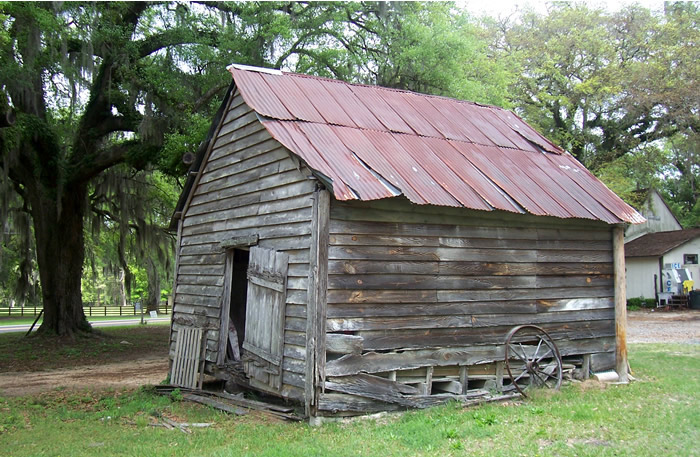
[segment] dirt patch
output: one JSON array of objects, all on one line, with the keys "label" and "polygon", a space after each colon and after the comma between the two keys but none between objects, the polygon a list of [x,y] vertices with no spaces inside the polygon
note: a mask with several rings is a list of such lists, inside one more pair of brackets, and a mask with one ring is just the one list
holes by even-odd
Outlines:
[{"label": "dirt patch", "polygon": [[7,396],[17,396],[32,395],[51,390],[62,389],[74,391],[88,389],[92,391],[110,389],[136,388],[148,384],[158,384],[166,378],[168,370],[168,361],[166,357],[146,358],[123,362],[111,363],[98,366],[86,366],[37,372],[20,372],[0,373],[0,395]]},{"label": "dirt patch", "polygon": [[628,326],[627,331],[628,343],[677,343],[700,344],[700,310],[668,311],[655,311],[643,310],[628,312]]}]

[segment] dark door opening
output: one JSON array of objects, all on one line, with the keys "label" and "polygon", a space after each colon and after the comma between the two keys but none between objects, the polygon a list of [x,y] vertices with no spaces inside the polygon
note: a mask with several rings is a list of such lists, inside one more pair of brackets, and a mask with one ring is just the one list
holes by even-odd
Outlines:
[{"label": "dark door opening", "polygon": [[229,326],[233,325],[237,336],[239,351],[243,344],[245,336],[246,303],[247,299],[247,274],[249,263],[249,251],[240,249],[233,249],[233,266],[231,274],[231,287],[229,315]]}]

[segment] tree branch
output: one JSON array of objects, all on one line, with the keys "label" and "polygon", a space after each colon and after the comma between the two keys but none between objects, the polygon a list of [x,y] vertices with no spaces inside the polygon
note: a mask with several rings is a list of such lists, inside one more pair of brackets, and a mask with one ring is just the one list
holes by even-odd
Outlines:
[{"label": "tree branch", "polygon": [[141,144],[136,140],[131,140],[114,144],[106,148],[101,150],[96,154],[91,154],[82,158],[81,162],[74,164],[71,168],[73,173],[69,175],[72,180],[76,182],[84,182],[96,176],[103,171],[119,163],[124,162],[130,151]]}]

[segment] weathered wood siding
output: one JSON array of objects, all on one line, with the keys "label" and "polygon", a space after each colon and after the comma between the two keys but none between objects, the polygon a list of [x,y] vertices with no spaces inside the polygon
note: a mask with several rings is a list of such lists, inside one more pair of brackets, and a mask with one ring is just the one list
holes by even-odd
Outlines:
[{"label": "weathered wood siding", "polygon": [[396,371],[434,366],[440,367],[481,364],[503,359],[503,346],[508,331],[518,324],[535,324],[550,332],[564,355],[612,352],[615,345],[613,268],[611,227],[601,223],[540,217],[414,206],[402,198],[368,203],[346,203],[333,201],[331,208],[326,331],[328,343],[328,359],[325,366],[325,377],[353,375],[360,372],[377,373],[396,380]]},{"label": "weathered wood siding", "polygon": [[269,135],[253,112],[236,92],[232,98],[226,115],[183,215],[178,258],[173,326],[185,324],[207,327],[206,358],[209,364],[216,361],[218,352],[221,304],[223,297],[225,253],[220,244],[235,237],[259,235],[258,246],[283,252],[289,255],[289,262],[286,298],[282,395],[303,399],[307,291],[313,181],[309,179],[310,172],[291,159],[288,151]]}]

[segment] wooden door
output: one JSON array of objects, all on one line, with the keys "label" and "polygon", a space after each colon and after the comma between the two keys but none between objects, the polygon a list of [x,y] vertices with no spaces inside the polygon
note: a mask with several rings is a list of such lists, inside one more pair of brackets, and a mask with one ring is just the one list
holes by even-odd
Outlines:
[{"label": "wooden door", "polygon": [[282,365],[284,341],[284,322],[286,298],[286,287],[289,256],[285,253],[253,246],[250,250],[245,327],[245,336],[242,355],[245,371],[253,386],[270,391],[279,392],[282,385]]}]

